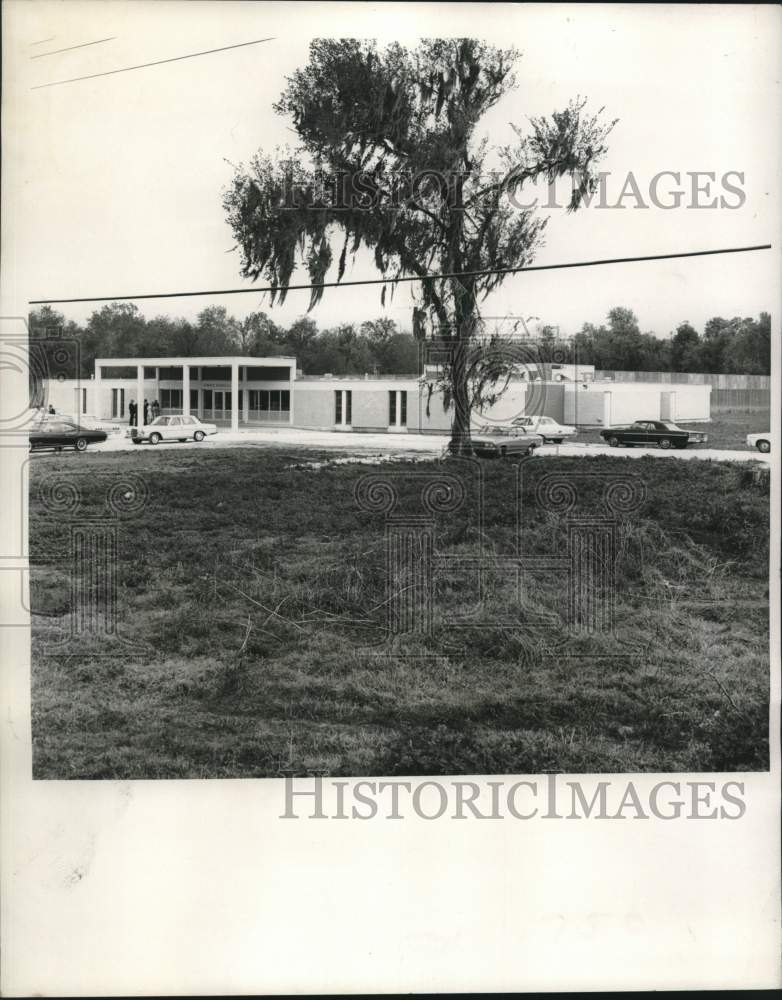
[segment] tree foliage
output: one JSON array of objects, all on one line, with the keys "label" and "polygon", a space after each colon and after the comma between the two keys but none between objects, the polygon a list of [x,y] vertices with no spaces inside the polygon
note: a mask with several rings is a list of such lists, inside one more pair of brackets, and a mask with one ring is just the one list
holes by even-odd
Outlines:
[{"label": "tree foliage", "polygon": [[606,138],[613,124],[587,113],[585,101],[578,99],[548,118],[532,118],[526,132],[514,125],[515,142],[495,149],[477,135],[482,118],[515,86],[516,49],[499,49],[470,38],[424,40],[413,50],[394,43],[382,49],[372,40],[319,39],[312,42],[307,65],[294,73],[274,108],[291,120],[300,145],[282,158],[259,152],[246,169],[238,169],[224,197],[225,213],[241,253],[242,275],[270,283],[272,301],[282,301],[297,267],[303,266],[312,285],[310,309],[322,298],[326,277],[341,281],[349,258],[363,246],[371,252],[377,269],[392,289],[400,277],[419,276],[417,332],[451,341],[447,370],[455,406],[454,439],[467,439],[471,404],[468,346],[480,332],[480,304],[504,279],[503,270],[529,264],[542,241],[546,221],[513,201],[523,184],[570,174],[575,178],[571,210],[597,185],[595,166],[606,151]]}]

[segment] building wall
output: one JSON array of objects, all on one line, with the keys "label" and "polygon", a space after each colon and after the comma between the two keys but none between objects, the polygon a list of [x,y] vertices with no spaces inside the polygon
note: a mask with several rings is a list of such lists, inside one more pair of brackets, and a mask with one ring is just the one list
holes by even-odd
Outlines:
[{"label": "building wall", "polygon": [[[368,389],[362,388],[352,390],[352,425],[355,430],[378,431],[386,431],[389,427],[389,402],[387,389]],[[410,416],[408,412],[408,422]]]},{"label": "building wall", "polygon": [[[612,382],[563,383],[514,380],[499,401],[482,413],[472,415],[475,423],[509,421],[521,414],[546,415],[565,423],[580,426],[602,426],[605,418],[604,394],[609,392],[611,401],[610,418],[613,424],[626,423],[636,419],[659,419],[664,413],[664,394],[673,394],[675,419],[684,422],[710,420],[713,389],[709,384],[686,383]],[[444,411],[440,392],[434,391],[428,400],[428,388],[414,379],[383,379],[305,378],[289,383],[294,427],[330,430],[335,428],[334,393],[338,388],[352,390],[352,428],[356,431],[389,431],[389,390],[407,392],[407,431],[412,432],[447,434],[451,429],[453,410]],[[84,416],[98,420],[111,420],[112,389],[125,389],[125,415],[114,418],[119,422],[128,422],[128,402],[136,397],[136,379],[101,379],[99,401],[94,379],[47,381],[45,385],[46,404],[51,403],[58,412],[75,417]],[[145,379],[143,397],[151,401],[158,397],[158,388],[180,388],[182,383]],[[279,381],[241,383],[243,389],[254,388],[278,389],[286,384]],[[87,414],[77,409],[75,392],[87,389]],[[190,389],[199,389],[199,383],[193,380]],[[221,383],[219,388],[230,389],[229,383]],[[201,388],[215,383],[200,383]]]},{"label": "building wall", "polygon": [[563,403],[563,423],[572,426],[579,426],[602,425],[604,420],[604,395],[602,390],[583,390],[578,386],[571,386],[565,393]]},{"label": "building wall", "polygon": [[294,426],[302,428],[315,429],[333,429],[335,412],[334,407],[334,393],[333,388],[316,384],[296,383],[293,407],[294,419]]}]

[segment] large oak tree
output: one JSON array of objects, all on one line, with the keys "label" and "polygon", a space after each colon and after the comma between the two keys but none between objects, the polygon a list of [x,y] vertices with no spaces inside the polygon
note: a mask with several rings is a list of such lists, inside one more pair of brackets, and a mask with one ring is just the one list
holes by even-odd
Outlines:
[{"label": "large oak tree", "polygon": [[[570,210],[597,186],[596,164],[606,151],[606,137],[612,125],[589,113],[580,98],[547,118],[530,118],[526,132],[514,125],[515,141],[499,149],[477,135],[483,117],[515,84],[513,67],[519,56],[515,49],[500,49],[469,38],[424,40],[412,51],[396,43],[381,49],[372,40],[318,39],[311,44],[308,64],[290,77],[275,110],[290,119],[301,145],[284,159],[259,152],[247,169],[238,169],[223,199],[227,218],[242,254],[242,275],[268,282],[281,302],[297,265],[304,265],[314,285],[327,281],[333,264],[339,281],[345,273],[347,255],[369,247],[380,275],[392,286],[403,276],[419,276],[414,324],[417,333],[446,339],[444,375],[448,400],[454,404],[453,443],[457,449],[469,442],[470,411],[476,397],[470,380],[484,388],[502,375],[496,360],[481,372],[474,348],[480,333],[480,302],[505,279],[502,270],[529,264],[541,242],[546,222],[516,200],[523,185],[568,175],[575,177]],[[314,288],[310,308],[320,300],[324,288]]]}]

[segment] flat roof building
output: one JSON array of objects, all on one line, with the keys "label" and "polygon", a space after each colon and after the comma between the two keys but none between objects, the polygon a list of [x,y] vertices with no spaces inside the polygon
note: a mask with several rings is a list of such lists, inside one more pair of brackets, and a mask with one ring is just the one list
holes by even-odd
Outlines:
[{"label": "flat roof building", "polygon": [[[447,410],[435,381],[427,376],[301,375],[293,357],[211,356],[207,357],[97,358],[93,378],[82,380],[50,380],[44,384],[46,400],[60,412],[101,422],[129,423],[131,401],[140,403],[136,422],[144,423],[144,401],[149,402],[148,421],[154,411],[162,415],[192,415],[234,431],[271,426],[284,426],[318,430],[429,433],[449,433],[453,411]],[[603,381],[595,379],[591,365],[586,373],[571,365],[532,379],[520,372],[513,376],[504,394],[495,404],[472,415],[476,423],[508,421],[519,415],[547,415],[561,423],[585,426],[609,426],[638,419],[709,420],[711,385]]]}]

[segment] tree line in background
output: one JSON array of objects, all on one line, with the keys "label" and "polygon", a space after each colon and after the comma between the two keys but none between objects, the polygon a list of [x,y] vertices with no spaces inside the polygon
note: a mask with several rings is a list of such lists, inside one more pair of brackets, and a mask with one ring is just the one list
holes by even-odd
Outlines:
[{"label": "tree line in background", "polygon": [[[288,328],[278,325],[264,312],[255,312],[243,320],[235,319],[221,305],[204,309],[195,320],[158,316],[147,320],[132,303],[111,303],[92,313],[85,325],[80,325],[47,306],[29,313],[30,335],[33,339],[50,338],[53,331],[80,343],[80,376],[90,377],[95,357],[239,356],[258,357],[293,356],[305,374],[363,374],[394,375],[417,374],[420,369],[420,344],[411,333],[400,330],[394,320],[383,317],[359,324],[345,323],[321,331],[312,317],[297,318]],[[670,337],[664,339],[647,332],[642,334],[635,313],[619,306],[609,312],[606,325],[585,324],[572,338],[558,338],[554,326],[544,326],[529,336],[530,356],[545,361],[590,364],[602,370],[754,374],[770,374],[770,314],[763,312],[758,318],[711,318],[701,334],[688,322],[681,323]]]}]

